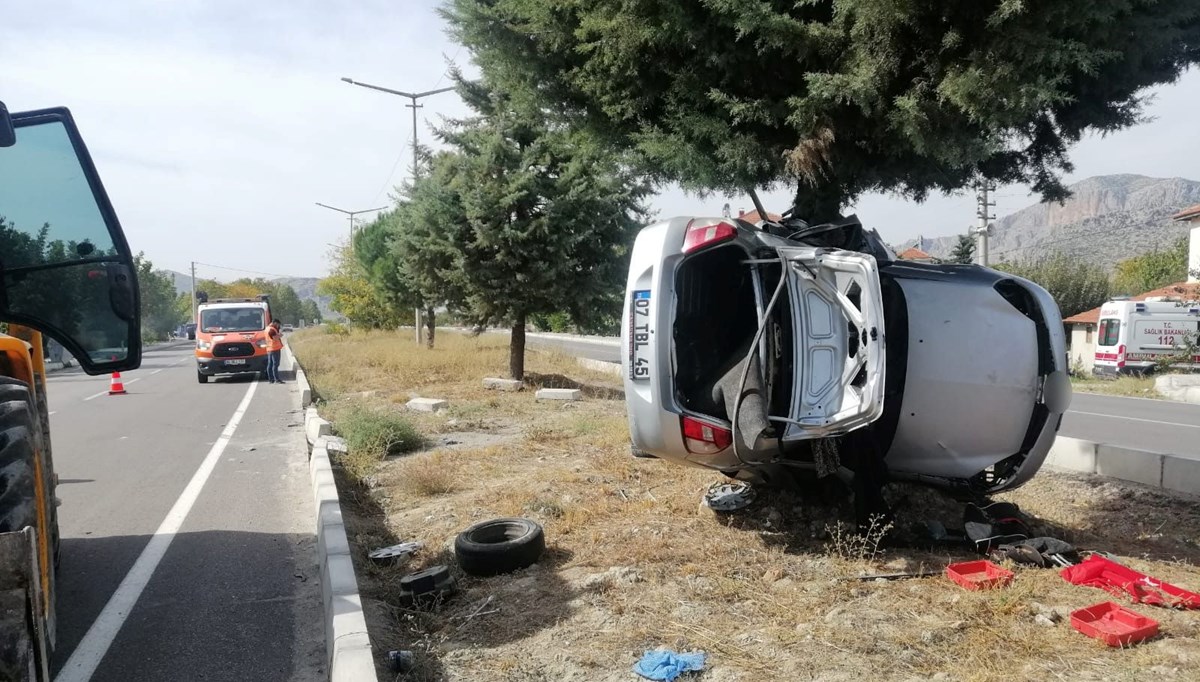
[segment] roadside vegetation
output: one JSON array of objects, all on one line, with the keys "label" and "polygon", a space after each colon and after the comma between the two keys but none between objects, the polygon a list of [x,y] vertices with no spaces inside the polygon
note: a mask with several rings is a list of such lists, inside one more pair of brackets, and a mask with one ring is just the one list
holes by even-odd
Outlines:
[{"label": "roadside vegetation", "polygon": [[1090,393],[1130,397],[1153,398],[1158,399],[1162,397],[1155,388],[1155,380],[1153,376],[1142,377],[1124,376],[1113,379],[1105,379],[1087,375],[1079,374],[1072,376],[1072,386],[1075,391],[1082,393]]},{"label": "roadside vegetation", "polygon": [[[590,372],[563,355],[530,351],[527,384],[583,386],[588,397],[577,403],[538,402],[530,391],[508,393],[483,390],[480,379],[504,370],[509,354],[504,338],[443,333],[435,350],[416,347],[409,331],[332,334],[311,330],[295,334],[290,341],[336,429],[346,414],[388,415],[416,429],[422,445],[410,453],[374,460],[352,477],[344,467],[337,472],[376,654],[400,648],[416,651],[417,670],[396,677],[380,659],[381,680],[630,680],[630,666],[648,648],[703,649],[711,657],[701,680],[727,682],[773,679],[879,680],[998,680],[1059,678],[1187,680],[1200,649],[1195,613],[1133,606],[1163,623],[1163,637],[1129,650],[1109,650],[1069,628],[1067,612],[1108,599],[1103,591],[1069,585],[1052,569],[1015,568],[1017,581],[1005,591],[966,593],[942,577],[890,582],[859,582],[859,574],[940,568],[952,560],[976,558],[969,553],[915,549],[912,527],[936,519],[951,527],[961,522],[962,504],[920,487],[890,486],[887,493],[899,510],[893,528],[859,537],[850,532],[853,515],[843,491],[826,486],[791,492],[764,491],[748,511],[718,518],[699,505],[701,493],[722,476],[630,456],[625,412],[615,376]],[[1006,496],[1038,519],[1038,532],[1066,539],[1084,549],[1109,551],[1134,568],[1192,589],[1200,587],[1200,503],[1110,481],[1044,471],[1028,485]],[[549,550],[538,565],[511,575],[479,580],[458,573],[460,593],[434,610],[416,612],[396,605],[402,575],[437,563],[454,566],[453,537],[473,522],[499,516],[528,516],[545,526]],[[376,566],[365,559],[366,551],[403,541],[421,541],[425,546],[407,566]],[[451,408],[439,414],[405,413],[402,405],[415,395],[449,399]]]}]

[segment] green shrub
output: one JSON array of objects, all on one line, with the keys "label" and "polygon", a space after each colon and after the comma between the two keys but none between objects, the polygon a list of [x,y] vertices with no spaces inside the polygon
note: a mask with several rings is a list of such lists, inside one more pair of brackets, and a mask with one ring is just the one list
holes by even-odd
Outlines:
[{"label": "green shrub", "polygon": [[338,336],[348,336],[350,332],[348,326],[334,322],[330,322],[325,325],[325,330],[327,334]]},{"label": "green shrub", "polygon": [[404,417],[354,403],[338,411],[333,423],[335,432],[346,440],[349,452],[342,462],[349,473],[357,479],[370,473],[373,465],[387,456],[400,454],[417,449],[422,445],[422,440],[416,429]]}]

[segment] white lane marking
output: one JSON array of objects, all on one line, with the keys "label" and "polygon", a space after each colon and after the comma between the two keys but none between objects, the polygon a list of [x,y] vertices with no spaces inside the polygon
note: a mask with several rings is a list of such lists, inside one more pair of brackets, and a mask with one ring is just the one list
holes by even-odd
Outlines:
[{"label": "white lane marking", "polygon": [[237,409],[181,494],[131,568],[56,677],[54,682],[88,682],[126,620],[197,499],[249,406],[259,382],[256,378],[250,385]]},{"label": "white lane marking", "polygon": [[54,416],[52,415],[56,414],[56,411],[51,411],[47,414],[50,416]]},{"label": "white lane marking", "polygon": [[152,376],[155,375],[163,371],[163,369],[160,368],[160,369],[155,370],[149,374]]},{"label": "white lane marking", "polygon": [[1126,420],[1165,425],[1200,429],[1200,425],[1164,421],[1130,417],[1110,414],[1089,412],[1070,410],[1067,414],[1080,414],[1084,415],[1106,417],[1116,419]]}]

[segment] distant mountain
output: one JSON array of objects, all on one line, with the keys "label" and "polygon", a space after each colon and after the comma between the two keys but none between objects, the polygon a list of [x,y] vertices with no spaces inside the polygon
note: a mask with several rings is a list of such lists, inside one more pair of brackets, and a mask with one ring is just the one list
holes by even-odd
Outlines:
[{"label": "distant mountain", "polygon": [[[990,262],[1025,260],[1057,252],[1063,252],[1111,268],[1120,260],[1167,246],[1188,232],[1188,225],[1171,222],[1170,216],[1183,208],[1200,203],[1200,182],[1179,178],[1156,178],[1127,174],[1090,177],[1071,186],[1072,196],[1063,203],[1038,203],[996,220],[989,242]],[[931,239],[911,240],[902,247],[915,245],[936,257],[945,258],[953,251],[957,235]]]},{"label": "distant mountain", "polygon": [[[291,286],[301,300],[315,300],[323,316],[334,318],[338,316],[329,307],[331,298],[317,295],[316,288],[319,278],[311,277],[295,277],[291,278],[278,278],[271,281],[284,283]],[[182,293],[191,291],[191,279],[190,275],[171,270],[163,270],[173,278],[176,291]]]}]

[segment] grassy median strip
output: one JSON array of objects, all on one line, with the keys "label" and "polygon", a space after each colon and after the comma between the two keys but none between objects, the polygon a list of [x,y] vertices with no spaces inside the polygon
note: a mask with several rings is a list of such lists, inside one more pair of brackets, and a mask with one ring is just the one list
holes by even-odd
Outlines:
[{"label": "grassy median strip", "polygon": [[[483,390],[481,378],[501,375],[508,362],[505,338],[442,334],[434,351],[416,347],[409,333],[296,334],[291,341],[336,427],[344,409],[404,419],[420,434],[420,448],[402,456],[373,458],[343,499],[376,650],[416,650],[419,667],[404,680],[629,680],[632,663],[648,648],[702,649],[711,654],[705,681],[788,679],[859,680],[949,679],[954,680],[1187,678],[1200,653],[1200,613],[1132,607],[1161,621],[1165,636],[1129,650],[1110,651],[1069,628],[1064,613],[1111,598],[1101,590],[1072,586],[1051,569],[1013,568],[1018,576],[1010,589],[967,593],[942,577],[890,582],[859,582],[859,574],[942,568],[950,560],[978,558],[968,553],[922,551],[848,533],[852,511],[843,492],[828,484],[787,492],[762,491],[756,505],[741,514],[717,517],[699,507],[700,494],[721,475],[629,456],[627,421],[615,376],[590,373],[567,356],[531,352],[528,365],[533,383],[586,386],[591,397],[576,403],[537,402],[531,392],[506,393]],[[1115,552],[1128,565],[1184,587],[1200,589],[1200,507],[1195,500],[1105,480],[1043,472],[1025,487],[1005,496],[1039,519],[1038,531],[1093,549]],[[430,613],[401,609],[395,595],[403,574],[439,563],[453,565],[452,538],[475,521],[502,516],[526,516],[544,525],[549,549],[539,566],[488,580],[459,575],[460,595]],[[887,493],[899,512],[888,539],[911,537],[913,527],[933,518],[951,527],[961,522],[962,504],[923,488],[893,485]],[[374,566],[365,560],[365,551],[410,539],[426,547],[407,566]],[[450,410],[434,415],[401,412],[412,395],[448,399]]]}]

